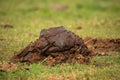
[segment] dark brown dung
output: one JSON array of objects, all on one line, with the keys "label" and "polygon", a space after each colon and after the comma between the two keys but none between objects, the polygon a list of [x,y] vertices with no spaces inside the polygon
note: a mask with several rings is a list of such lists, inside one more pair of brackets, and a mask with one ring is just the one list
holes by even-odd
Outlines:
[{"label": "dark brown dung", "polygon": [[101,53],[101,52],[105,54],[104,55],[108,54],[109,56],[110,52],[114,51],[119,52],[120,52],[120,38],[113,39],[111,38],[104,39],[98,38],[94,38],[88,37],[84,39],[85,44],[86,44],[89,49],[90,50],[94,52],[94,54]]},{"label": "dark brown dung", "polygon": [[86,45],[85,46],[83,39],[76,35],[72,32],[67,30],[62,26],[61,26],[59,27],[58,27],[47,29],[42,30],[38,39],[36,39],[36,41],[30,43],[28,46],[18,53],[16,54],[18,55],[13,56],[11,60],[15,62],[25,62],[29,63],[36,62],[40,61],[44,63],[42,64],[51,65],[66,63],[81,63],[88,62],[89,60],[89,56],[91,53],[88,49]]}]

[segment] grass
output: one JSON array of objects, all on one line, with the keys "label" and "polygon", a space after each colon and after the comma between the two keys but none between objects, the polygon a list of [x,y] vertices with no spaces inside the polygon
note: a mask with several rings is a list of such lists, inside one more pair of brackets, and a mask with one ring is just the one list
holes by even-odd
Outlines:
[{"label": "grass", "polygon": [[[13,26],[13,28],[4,28],[0,27],[0,62],[6,61],[10,59],[14,52],[19,51],[32,41],[33,41],[38,38],[41,30],[45,28],[61,26],[61,25],[65,26],[68,30],[70,30],[83,38],[87,37],[87,36],[103,38],[120,38],[120,7],[119,5],[120,1],[118,0],[83,0],[85,1],[79,0],[74,0],[74,2],[71,0],[63,0],[65,1],[57,0],[27,0],[21,1],[23,0],[0,0],[0,25],[9,24]],[[101,62],[105,62],[112,63],[112,65],[108,67],[103,66],[100,67],[96,67],[92,65],[79,65],[77,64],[73,65],[69,65],[69,64],[65,67],[58,65],[54,67],[42,66],[44,65],[38,64],[33,64],[29,66],[27,66],[31,69],[28,71],[23,71],[18,69],[18,70],[6,72],[0,72],[0,79],[3,80],[17,80],[15,79],[22,80],[44,80],[48,79],[49,80],[53,80],[58,78],[58,80],[65,80],[68,78],[72,80],[99,80],[97,79],[104,80],[119,80],[120,76],[119,77],[120,69],[119,71],[120,65],[120,58],[119,54],[114,56],[102,57],[98,57],[93,58],[94,61],[94,59]],[[66,10],[57,10],[51,7],[55,5],[55,4],[64,5],[68,7]],[[75,29],[79,26],[83,28],[80,30]]]},{"label": "grass", "polygon": [[112,58],[107,57],[105,58],[104,56],[104,59],[96,57],[96,61],[103,61],[108,62],[112,64],[112,66],[100,66],[96,67],[93,65],[86,65],[80,64],[82,65],[78,64],[72,65],[67,64],[66,66],[56,65],[55,67],[45,66],[44,66],[40,64],[33,64],[27,67],[30,69],[27,71],[19,70],[11,71],[2,73],[1,72],[2,76],[1,78],[7,80],[26,80],[24,79],[29,80],[56,80],[56,79],[61,80],[67,80],[65,79],[74,80],[96,80],[100,79],[105,80],[119,80],[120,76],[119,75],[120,69],[119,71],[120,66],[120,62],[118,63],[116,65],[116,61],[118,62],[118,60],[120,57],[110,57]]}]

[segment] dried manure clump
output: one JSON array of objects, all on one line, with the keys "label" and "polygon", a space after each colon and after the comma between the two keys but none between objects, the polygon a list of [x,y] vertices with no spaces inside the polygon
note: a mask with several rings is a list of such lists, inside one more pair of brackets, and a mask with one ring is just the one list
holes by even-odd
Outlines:
[{"label": "dried manure clump", "polygon": [[86,45],[85,46],[83,39],[76,35],[72,32],[67,30],[62,26],[60,27],[58,27],[47,29],[42,30],[38,39],[36,39],[36,41],[30,43],[28,46],[18,53],[16,54],[18,55],[13,56],[11,60],[15,62],[26,62],[28,63],[37,62],[39,61],[46,65],[51,65],[67,63],[82,63],[87,62],[89,61],[89,57],[91,53],[88,49]]}]

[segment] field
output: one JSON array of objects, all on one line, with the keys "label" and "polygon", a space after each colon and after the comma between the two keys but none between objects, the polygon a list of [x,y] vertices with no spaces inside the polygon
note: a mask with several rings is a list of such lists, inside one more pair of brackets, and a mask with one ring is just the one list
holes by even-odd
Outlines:
[{"label": "field", "polygon": [[[36,40],[39,36],[40,32],[42,29],[46,29],[51,27],[64,26],[69,30],[73,32],[78,35],[84,39],[85,37],[102,38],[102,39],[109,38],[120,38],[120,4],[119,6],[120,0],[83,0],[85,1],[79,0],[47,0],[0,0],[0,63],[4,63],[6,61],[10,60],[10,59],[14,54],[14,53],[18,52],[22,49],[32,41]],[[15,70],[12,70],[5,72],[0,71],[0,80],[119,80],[120,78],[120,52],[110,52],[111,56],[95,56],[91,59],[91,63],[92,61],[101,62],[105,62],[111,64],[108,66],[100,66],[81,64],[66,64],[66,66],[58,65],[57,65],[53,67],[49,66],[45,66],[40,63],[38,64],[25,65],[25,64],[18,63],[18,65],[27,67],[30,70],[23,70],[19,69]],[[79,27],[82,29],[77,29]]]}]

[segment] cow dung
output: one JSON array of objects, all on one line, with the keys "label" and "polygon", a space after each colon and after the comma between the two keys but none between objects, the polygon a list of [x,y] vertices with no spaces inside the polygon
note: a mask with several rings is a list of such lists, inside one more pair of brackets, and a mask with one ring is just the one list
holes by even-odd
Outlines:
[{"label": "cow dung", "polygon": [[65,64],[63,63],[85,63],[89,61],[89,57],[91,53],[88,49],[86,45],[85,46],[83,39],[78,36],[73,33],[74,32],[69,31],[62,26],[58,27],[56,27],[47,29],[43,29],[40,33],[40,35],[38,39],[37,39],[33,42],[32,42],[26,47],[18,53],[12,57],[11,61],[16,62],[22,62],[29,63],[40,62],[46,65]]}]

